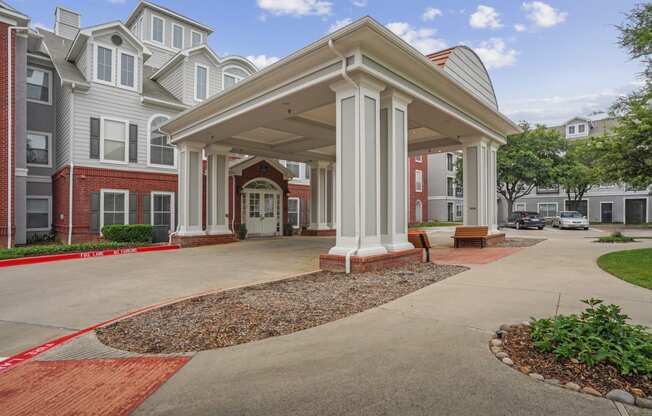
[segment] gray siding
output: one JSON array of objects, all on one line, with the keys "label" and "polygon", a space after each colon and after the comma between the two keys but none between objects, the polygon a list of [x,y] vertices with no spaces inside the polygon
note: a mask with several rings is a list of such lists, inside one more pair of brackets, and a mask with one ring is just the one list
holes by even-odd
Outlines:
[{"label": "gray siding", "polygon": [[[52,137],[50,153],[51,153],[52,163],[52,167],[32,166],[28,166],[28,175],[33,176],[50,176],[54,173],[56,164],[56,152],[57,142],[56,138],[57,134],[56,127],[56,105],[58,98],[58,89],[56,86],[60,84],[59,77],[52,67],[39,64],[35,62],[29,62],[29,66],[50,71],[52,76],[52,105],[33,102],[27,102],[27,114],[29,114],[26,125],[26,131],[49,133]],[[21,148],[26,148],[26,146],[21,146]]]},{"label": "gray siding", "polygon": [[451,54],[443,70],[467,88],[473,93],[497,110],[497,104],[493,88],[489,77],[484,66],[477,56],[470,49],[463,47],[457,47]]},{"label": "gray siding", "polygon": [[56,83],[55,92],[56,99],[55,103],[56,123],[56,131],[54,143],[55,151],[55,159],[53,164],[55,171],[70,163],[70,148],[72,136],[72,125],[71,121],[72,111],[72,93],[69,87],[61,87],[60,83]]},{"label": "gray siding", "polygon": [[147,47],[152,54],[147,60],[146,63],[147,65],[157,69],[161,67],[173,57],[177,53],[174,51],[168,50],[149,44],[148,43]]},{"label": "gray siding", "polygon": [[180,101],[184,102],[185,95],[184,90],[185,87],[184,82],[185,69],[183,64],[178,66],[172,70],[168,71],[164,76],[158,79],[159,84],[171,93],[176,98]]},{"label": "gray siding", "polygon": [[195,64],[200,64],[209,67],[209,88],[208,95],[210,96],[222,91],[222,78],[220,68],[216,66],[212,60],[202,53],[196,53],[191,55],[190,55],[183,65],[184,76],[183,80],[184,88],[184,97],[183,102],[186,104],[193,105],[199,102],[194,99],[194,92],[195,84],[194,80],[195,74]]},{"label": "gray siding", "polygon": [[89,63],[92,63],[92,55],[90,58],[89,56],[92,52],[92,48],[90,48],[88,42],[85,51],[81,52],[75,63],[80,71],[84,76],[87,80],[91,79],[91,72],[89,72]]}]

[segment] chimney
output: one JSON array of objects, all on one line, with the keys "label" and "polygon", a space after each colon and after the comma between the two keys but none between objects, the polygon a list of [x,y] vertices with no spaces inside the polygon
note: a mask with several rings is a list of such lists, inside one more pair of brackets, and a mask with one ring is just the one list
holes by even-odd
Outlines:
[{"label": "chimney", "polygon": [[54,31],[56,35],[69,39],[74,39],[80,28],[80,14],[72,10],[57,6],[55,10],[55,22]]}]

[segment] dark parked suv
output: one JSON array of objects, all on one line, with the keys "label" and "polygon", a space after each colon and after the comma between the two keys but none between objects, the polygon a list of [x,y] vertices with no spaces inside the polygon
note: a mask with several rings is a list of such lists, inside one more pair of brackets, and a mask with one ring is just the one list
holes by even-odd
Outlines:
[{"label": "dark parked suv", "polygon": [[514,211],[510,216],[505,226],[512,227],[517,229],[524,228],[536,228],[540,230],[544,229],[545,223],[544,219],[537,213],[535,212],[518,211]]}]

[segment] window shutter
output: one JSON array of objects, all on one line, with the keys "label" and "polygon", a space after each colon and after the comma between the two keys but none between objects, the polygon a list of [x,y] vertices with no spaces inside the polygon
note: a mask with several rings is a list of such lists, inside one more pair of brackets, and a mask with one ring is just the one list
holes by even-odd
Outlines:
[{"label": "window shutter", "polygon": [[151,198],[150,194],[146,193],[143,193],[142,196],[143,218],[143,223],[146,224],[150,224],[152,223],[151,218]]},{"label": "window shutter", "polygon": [[137,194],[130,191],[129,196],[129,224],[136,224],[138,223],[137,216]]},{"label": "window shutter", "polygon": [[137,149],[138,135],[138,126],[135,124],[129,124],[129,162],[134,163],[138,163],[138,153]]},{"label": "window shutter", "polygon": [[100,159],[100,118],[90,118],[90,153],[89,157],[92,159]]},{"label": "window shutter", "polygon": [[100,192],[95,192],[91,193],[90,214],[90,231],[94,233],[99,233],[100,231],[99,227],[100,227]]}]

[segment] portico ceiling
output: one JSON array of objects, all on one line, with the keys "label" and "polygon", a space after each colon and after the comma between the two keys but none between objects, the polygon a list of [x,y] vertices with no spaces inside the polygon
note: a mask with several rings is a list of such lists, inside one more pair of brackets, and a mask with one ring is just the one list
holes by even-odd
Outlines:
[{"label": "portico ceiling", "polygon": [[[366,17],[312,44],[252,76],[231,88],[182,113],[161,128],[170,135],[174,144],[189,141],[230,146],[233,152],[300,161],[335,160],[336,123],[335,94],[329,86],[349,76],[362,73],[386,86],[386,91],[395,90],[413,99],[408,109],[408,150],[414,154],[460,149],[464,138],[481,136],[499,143],[503,142],[505,136],[519,131],[517,126],[444,72],[428,59],[374,20]],[[346,73],[342,60],[337,54],[341,52],[346,56]]]}]

